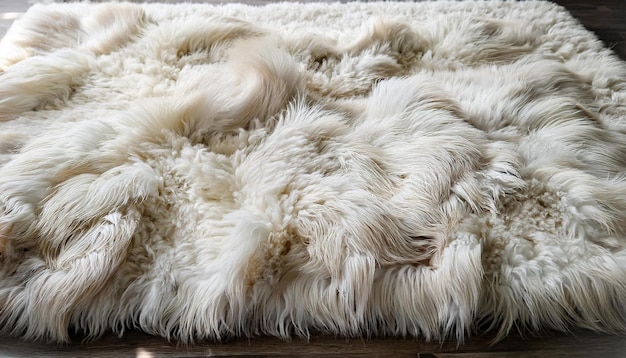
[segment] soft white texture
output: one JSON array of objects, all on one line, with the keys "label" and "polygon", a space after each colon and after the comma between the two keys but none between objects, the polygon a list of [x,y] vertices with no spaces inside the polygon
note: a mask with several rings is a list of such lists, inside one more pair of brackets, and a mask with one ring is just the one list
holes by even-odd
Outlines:
[{"label": "soft white texture", "polygon": [[68,340],[70,326],[95,338],[109,329],[120,333],[131,327],[184,342],[241,335],[270,334],[284,337],[318,331],[365,336],[388,334],[459,340],[480,329],[495,329],[501,338],[512,328],[566,330],[574,325],[607,332],[626,332],[626,86],[626,66],[561,8],[546,2],[432,2],[422,3],[278,4],[263,7],[190,5],[74,4],[35,6],[11,28],[0,44],[0,330],[31,339]]}]

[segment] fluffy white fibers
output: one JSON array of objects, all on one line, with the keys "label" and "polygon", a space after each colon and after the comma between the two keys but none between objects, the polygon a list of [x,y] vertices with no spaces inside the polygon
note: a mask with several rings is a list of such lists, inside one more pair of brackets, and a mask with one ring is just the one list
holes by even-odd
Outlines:
[{"label": "fluffy white fibers", "polygon": [[0,44],[0,333],[65,342],[75,330],[94,338],[109,330],[117,332],[135,328],[185,342],[262,334],[307,336],[315,330],[349,336],[397,335],[460,340],[480,328],[492,328],[502,337],[514,326],[536,331],[577,326],[608,332],[626,332],[626,66],[564,11],[548,2],[278,4],[265,7],[188,5],[83,4],[36,6],[14,25]]}]

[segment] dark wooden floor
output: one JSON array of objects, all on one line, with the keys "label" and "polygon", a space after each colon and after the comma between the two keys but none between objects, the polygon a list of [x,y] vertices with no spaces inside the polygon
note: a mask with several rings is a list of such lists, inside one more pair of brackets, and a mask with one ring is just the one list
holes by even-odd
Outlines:
[{"label": "dark wooden floor", "polygon": [[[74,343],[68,346],[57,346],[26,342],[11,338],[0,337],[0,357],[138,357],[142,358],[166,356],[189,357],[214,356],[248,356],[252,357],[275,356],[336,356],[423,357],[553,357],[558,356],[581,357],[626,357],[626,338],[597,334],[585,331],[578,331],[574,334],[556,333],[542,337],[525,337],[515,334],[492,346],[490,336],[474,338],[458,348],[454,343],[428,343],[409,339],[391,338],[364,340],[317,336],[308,341],[297,339],[287,342],[269,337],[248,340],[244,339],[222,344],[203,343],[192,347],[180,347],[163,339],[136,332],[131,332],[120,338],[110,334],[91,344]],[[596,33],[601,40],[626,61],[626,0],[553,0],[565,7],[588,29]],[[2,0],[2,10],[6,12],[22,12],[27,0]],[[15,7],[3,9],[12,3]]]},{"label": "dark wooden floor", "polygon": [[440,357],[459,358],[482,357],[626,357],[626,339],[587,332],[579,331],[572,335],[557,334],[547,337],[523,338],[516,334],[495,345],[491,345],[491,337],[475,337],[461,347],[453,343],[427,343],[419,341],[392,337],[366,340],[337,338],[325,336],[316,336],[309,340],[293,339],[289,343],[269,336],[250,340],[245,339],[219,344],[202,343],[189,347],[178,347],[163,339],[136,332],[129,332],[122,338],[110,335],[90,344],[76,344],[65,346],[54,346],[20,341],[16,339],[0,338],[0,357],[130,357],[145,358],[174,356],[179,357],[197,357],[214,356],[231,357],[235,356],[258,357],[292,356],[299,357],[418,357],[423,358]]}]

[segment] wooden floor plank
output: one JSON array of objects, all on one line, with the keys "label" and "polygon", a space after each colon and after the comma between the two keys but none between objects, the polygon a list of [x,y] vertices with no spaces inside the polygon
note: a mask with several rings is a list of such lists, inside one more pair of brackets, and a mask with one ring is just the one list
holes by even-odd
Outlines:
[{"label": "wooden floor plank", "polygon": [[111,333],[92,343],[64,345],[48,345],[41,343],[25,342],[15,338],[0,337],[0,357],[116,357],[135,356],[149,358],[172,356],[189,357],[216,356],[221,357],[244,356],[250,357],[271,356],[294,356],[303,357],[324,356],[359,357],[363,356],[394,357],[471,357],[488,355],[493,357],[512,356],[520,357],[537,356],[546,357],[567,355],[574,357],[586,356],[597,357],[626,357],[626,339],[622,337],[603,335],[587,331],[577,331],[571,335],[560,333],[553,334],[547,337],[525,337],[515,334],[496,344],[492,345],[493,336],[475,337],[459,347],[455,342],[441,343],[391,337],[370,339],[348,339],[322,335],[314,336],[309,340],[295,338],[288,342],[272,337],[263,337],[251,339],[239,339],[224,343],[211,343],[201,342],[188,347],[176,345],[164,339],[137,332],[129,332],[120,338]]}]

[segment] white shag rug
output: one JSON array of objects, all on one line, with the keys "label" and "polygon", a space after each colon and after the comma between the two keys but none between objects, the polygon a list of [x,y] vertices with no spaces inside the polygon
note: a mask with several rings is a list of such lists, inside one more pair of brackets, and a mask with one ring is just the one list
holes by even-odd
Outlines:
[{"label": "white shag rug", "polygon": [[94,338],[110,330],[120,333],[133,328],[185,342],[262,334],[284,337],[318,331],[350,336],[396,335],[459,340],[478,330],[493,329],[502,337],[514,327],[536,331],[577,327],[622,334],[626,327],[626,66],[561,8],[548,2],[478,2],[277,4],[264,7],[191,5],[61,4],[34,7],[10,29],[0,48],[0,333],[63,342],[76,330]]}]

